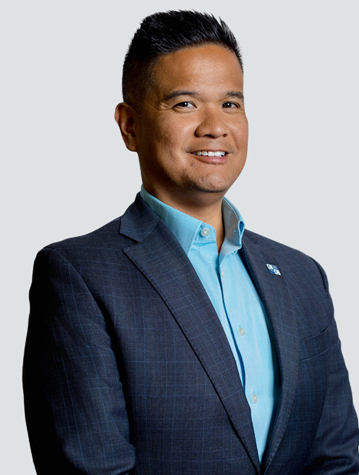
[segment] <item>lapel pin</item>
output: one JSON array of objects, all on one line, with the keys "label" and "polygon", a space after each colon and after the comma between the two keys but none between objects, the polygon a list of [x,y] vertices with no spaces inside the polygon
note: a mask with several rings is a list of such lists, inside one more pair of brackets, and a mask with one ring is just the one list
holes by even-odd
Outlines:
[{"label": "lapel pin", "polygon": [[276,265],[268,264],[266,264],[266,265],[268,269],[271,274],[280,275],[281,275],[281,273]]}]

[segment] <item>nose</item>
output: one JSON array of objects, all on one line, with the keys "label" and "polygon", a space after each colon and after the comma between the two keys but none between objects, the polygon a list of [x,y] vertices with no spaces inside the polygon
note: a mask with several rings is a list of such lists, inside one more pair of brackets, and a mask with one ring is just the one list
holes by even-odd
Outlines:
[{"label": "nose", "polygon": [[213,138],[225,137],[228,135],[229,131],[228,127],[222,116],[221,110],[215,109],[217,108],[207,107],[202,111],[200,123],[198,124],[195,132],[196,136],[201,137],[207,136]]}]

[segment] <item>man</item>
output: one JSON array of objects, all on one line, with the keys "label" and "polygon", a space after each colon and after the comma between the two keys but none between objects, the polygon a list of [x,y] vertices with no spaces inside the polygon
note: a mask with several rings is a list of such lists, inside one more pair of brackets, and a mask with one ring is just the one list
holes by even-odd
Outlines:
[{"label": "man", "polygon": [[30,296],[31,308],[24,366],[25,409],[34,461],[38,474],[260,474],[358,474],[358,425],[334,319],[325,273],[316,262],[301,253],[245,230],[239,211],[223,196],[244,168],[247,151],[248,129],[244,108],[242,62],[235,38],[226,25],[210,16],[193,12],[166,12],[147,17],[134,37],[124,63],[123,88],[124,102],[117,106],[115,116],[127,148],[138,153],[143,183],[140,195],[123,216],[91,234],[47,246],[37,256]]}]

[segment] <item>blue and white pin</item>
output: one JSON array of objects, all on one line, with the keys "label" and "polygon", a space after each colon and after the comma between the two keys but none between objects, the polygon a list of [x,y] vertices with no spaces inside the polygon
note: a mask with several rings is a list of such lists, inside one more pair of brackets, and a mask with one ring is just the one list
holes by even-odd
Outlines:
[{"label": "blue and white pin", "polygon": [[281,273],[276,265],[270,264],[266,264],[267,267],[270,273],[273,274],[277,275],[281,275]]}]

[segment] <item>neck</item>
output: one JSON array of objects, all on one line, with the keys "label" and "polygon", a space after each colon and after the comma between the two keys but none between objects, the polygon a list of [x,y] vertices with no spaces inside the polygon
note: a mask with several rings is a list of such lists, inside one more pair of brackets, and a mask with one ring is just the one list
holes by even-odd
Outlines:
[{"label": "neck", "polygon": [[209,193],[205,199],[187,200],[186,201],[177,199],[174,195],[165,195],[160,193],[152,194],[161,201],[174,208],[199,220],[210,225],[215,229],[218,252],[220,251],[224,238],[224,229],[222,213],[222,200],[224,193],[220,195],[215,196],[215,194]]}]

